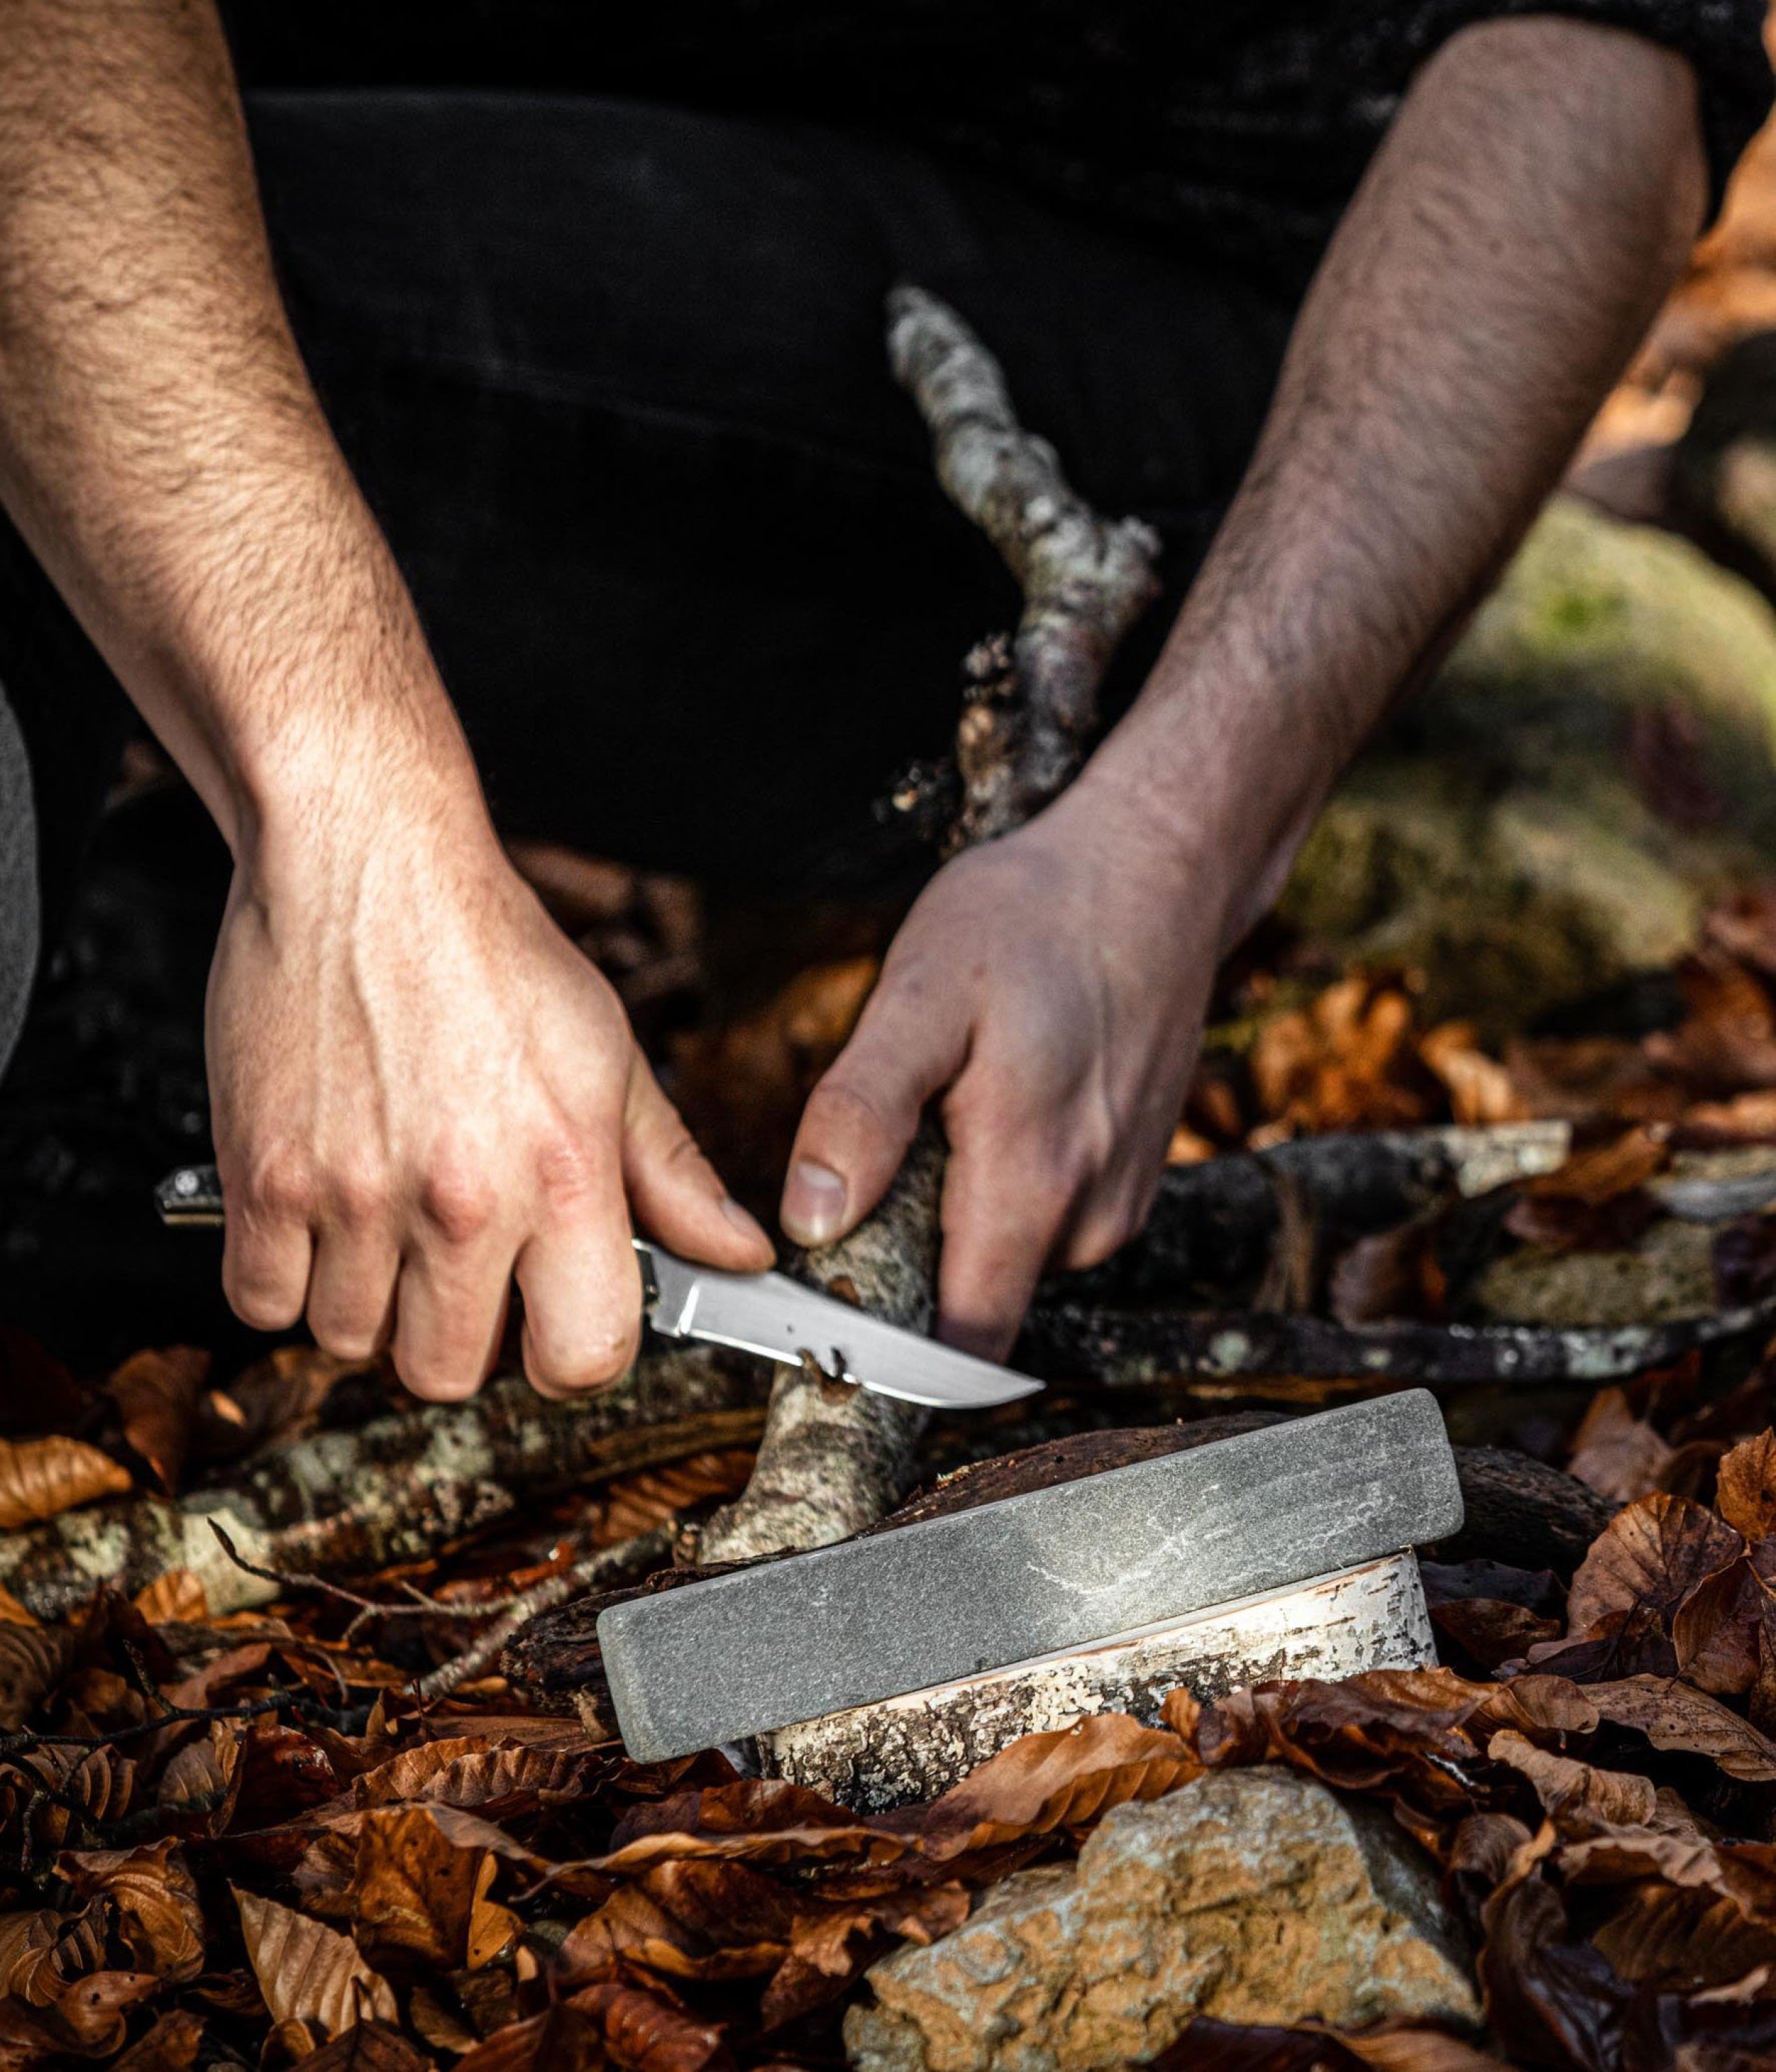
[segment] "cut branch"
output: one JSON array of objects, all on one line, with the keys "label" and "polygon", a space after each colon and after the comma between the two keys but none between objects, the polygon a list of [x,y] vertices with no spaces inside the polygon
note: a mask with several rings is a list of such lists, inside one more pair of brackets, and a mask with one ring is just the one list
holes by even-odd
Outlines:
[{"label": "cut branch", "polygon": [[[951,852],[1014,830],[1059,793],[1077,771],[1097,723],[1098,689],[1119,639],[1158,591],[1156,536],[1137,520],[1105,520],[1068,486],[1052,447],[1018,424],[999,364],[955,310],[924,290],[903,285],[889,296],[888,351],[894,374],[912,395],[932,433],[937,475],[952,500],[991,537],[1022,587],[1025,607],[1014,642],[977,651],[956,751],[965,794],[948,845]],[[890,1510],[908,1486],[927,1412],[803,1373],[785,1372],[775,1385],[753,1478],[737,1503],[708,1521],[697,1550],[703,1562],[726,1561],[829,1544],[862,1529]],[[791,1270],[892,1322],[925,1330],[932,1311],[944,1151],[936,1126],[928,1124],[882,1204],[845,1240],[792,1261]]]},{"label": "cut branch", "polygon": [[211,1614],[271,1600],[281,1585],[228,1558],[211,1528],[219,1521],[254,1569],[321,1575],[357,1573],[423,1556],[513,1513],[522,1501],[711,1449],[749,1443],[763,1428],[762,1388],[754,1362],[699,1348],[648,1349],[626,1378],[605,1393],[575,1403],[544,1403],[518,1377],[500,1378],[470,1401],[388,1415],[355,1429],[326,1431],[269,1452],[226,1487],[195,1491],[176,1503],[145,1498],[72,1511],[28,1530],[0,1536],[0,1583],[45,1621],[63,1617],[108,1581],[133,1593],[170,1568],[191,1570],[202,1584]]}]

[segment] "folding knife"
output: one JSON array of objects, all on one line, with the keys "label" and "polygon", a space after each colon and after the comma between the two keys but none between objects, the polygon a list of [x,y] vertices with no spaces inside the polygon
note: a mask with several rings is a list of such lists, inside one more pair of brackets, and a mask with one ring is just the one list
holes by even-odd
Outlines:
[{"label": "folding knife", "polygon": [[[793,1367],[810,1357],[828,1376],[884,1396],[943,1409],[980,1408],[1007,1403],[1040,1391],[1044,1383],[896,1326],[777,1273],[738,1274],[695,1264],[650,1242],[634,1240],[643,1269],[647,1321],[659,1334],[735,1348]],[[215,1166],[177,1169],[158,1185],[154,1200],[162,1223],[172,1226],[216,1226],[224,1221],[222,1190]]]}]

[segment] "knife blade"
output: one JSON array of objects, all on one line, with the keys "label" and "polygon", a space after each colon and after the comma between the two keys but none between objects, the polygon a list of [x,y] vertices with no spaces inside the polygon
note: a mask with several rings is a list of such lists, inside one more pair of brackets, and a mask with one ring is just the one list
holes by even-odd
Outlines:
[{"label": "knife blade", "polygon": [[[699,1265],[646,1240],[633,1240],[643,1266],[648,1322],[658,1334],[745,1350],[781,1364],[798,1365],[810,1357],[830,1378],[912,1403],[944,1409],[980,1408],[1014,1401],[1043,1389],[1044,1383],[891,1324],[776,1272],[741,1275]],[[224,1196],[215,1166],[190,1166],[170,1173],[154,1190],[162,1223],[174,1227],[219,1226],[224,1220]]]}]

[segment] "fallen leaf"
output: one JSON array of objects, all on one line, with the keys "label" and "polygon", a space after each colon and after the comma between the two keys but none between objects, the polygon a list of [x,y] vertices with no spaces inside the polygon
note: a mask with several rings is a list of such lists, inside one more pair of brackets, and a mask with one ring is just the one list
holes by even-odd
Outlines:
[{"label": "fallen leaf", "polygon": [[1659,1128],[1637,1125],[1605,1142],[1575,1151],[1551,1172],[1533,1175],[1516,1183],[1520,1198],[1533,1200],[1563,1199],[1597,1206],[1639,1189],[1670,1161],[1668,1133]]},{"label": "fallen leaf", "polygon": [[303,2072],[432,2072],[432,2062],[396,2028],[380,2020],[359,2021],[302,2059]]},{"label": "fallen leaf", "polygon": [[980,1766],[935,1802],[880,1816],[878,1825],[887,1832],[917,1837],[926,1852],[942,1859],[1009,1840],[1086,1825],[1119,1804],[1159,1797],[1200,1774],[1204,1766],[1179,1735],[1143,1725],[1126,1714],[1089,1716],[1070,1728],[1024,1736]]},{"label": "fallen leaf", "polygon": [[498,1866],[486,1850],[457,1848],[425,1811],[409,1807],[367,1811],[358,1827],[354,1871],[344,1900],[359,1947],[379,1963],[404,1959],[419,1965],[451,1970],[466,1967],[471,1918]]},{"label": "fallen leaf", "polygon": [[0,1624],[0,1728],[10,1731],[20,1728],[42,1700],[59,1681],[74,1655],[75,1636],[66,1625],[51,1627],[27,1626],[9,1622]]},{"label": "fallen leaf", "polygon": [[1635,1676],[1614,1682],[1586,1685],[1585,1693],[1603,1719],[1644,1734],[1657,1749],[1707,1757],[1730,1777],[1746,1782],[1776,1782],[1776,1743],[1711,1696],[1674,1678]]},{"label": "fallen leaf", "polygon": [[1567,1471],[1614,1503],[1623,1505],[1658,1490],[1675,1452],[1648,1421],[1634,1415],[1622,1388],[1610,1387],[1598,1392],[1575,1437]]},{"label": "fallen leaf", "polygon": [[531,2018],[502,2027],[458,2060],[454,2072],[602,2072],[607,2062],[603,2026],[583,2010],[560,2003]]},{"label": "fallen leaf", "polygon": [[1372,2066],[1381,2072],[1509,2072],[1502,2062],[1442,2031],[1410,2027],[1345,2033],[1309,2023],[1294,2027],[1233,2024],[1198,2015],[1190,2019],[1168,2048],[1145,2061],[1150,2072],[1364,2072]]},{"label": "fallen leaf", "polygon": [[330,2040],[368,2016],[393,2023],[399,2020],[393,1993],[386,1982],[366,1963],[351,1940],[319,1922],[248,1890],[234,1890],[249,1963],[273,2021],[298,2021],[318,2030],[323,2040]]},{"label": "fallen leaf", "polygon": [[1684,1597],[1705,1577],[1727,1566],[1744,1552],[1744,1540],[1704,1505],[1660,1492],[1643,1497],[1618,1512],[1593,1544],[1571,1581],[1568,1605],[1569,1631],[1577,1638],[1599,1630],[1609,1618],[1644,1610],[1667,1622]]},{"label": "fallen leaf", "polygon": [[1328,1305],[1337,1322],[1349,1327],[1395,1318],[1439,1322],[1446,1312],[1447,1278],[1437,1257],[1436,1246],[1446,1218],[1438,1208],[1388,1230],[1360,1238],[1342,1254],[1331,1272]]},{"label": "fallen leaf", "polygon": [[64,1851],[56,1862],[57,1873],[83,1898],[103,1897],[111,1910],[113,1934],[131,1959],[133,1969],[179,1984],[195,1978],[203,1967],[204,1924],[196,1883],[174,1837],[133,1848],[105,1851]]},{"label": "fallen leaf", "polygon": [[736,1448],[690,1455],[679,1461],[613,1479],[605,1488],[603,1506],[592,1538],[597,1546],[613,1545],[649,1530],[679,1512],[736,1495],[746,1486],[756,1456],[753,1449]]},{"label": "fallen leaf", "polygon": [[178,1488],[211,1359],[207,1352],[184,1346],[141,1351],[123,1363],[109,1377],[105,1388],[118,1408],[127,1444],[149,1466],[162,1494],[172,1496]]},{"label": "fallen leaf", "polygon": [[1480,1598],[1461,1598],[1429,1605],[1432,1624],[1483,1669],[1492,1671],[1503,1663],[1527,1655],[1532,1647],[1556,1638],[1561,1633],[1561,1622],[1557,1618],[1540,1615],[1512,1601]]},{"label": "fallen leaf", "polygon": [[53,1437],[14,1442],[0,1439],[0,1529],[11,1530],[50,1518],[96,1498],[125,1493],[133,1486],[128,1471],[98,1449],[72,1437]]},{"label": "fallen leaf", "polygon": [[1647,1823],[1655,1811],[1655,1790],[1651,1780],[1638,1774],[1605,1770],[1539,1747],[1515,1730],[1505,1729],[1493,1736],[1487,1745],[1488,1758],[1517,1770],[1532,1785],[1545,1814],[1564,1834],[1589,1833],[1599,1827]]},{"label": "fallen leaf", "polygon": [[308,1346],[279,1346],[265,1358],[245,1369],[222,1390],[211,1392],[205,1427],[209,1450],[234,1458],[291,1443],[313,1431],[332,1391],[347,1377],[376,1372],[378,1359],[347,1359]]},{"label": "fallen leaf", "polygon": [[568,2004],[589,2016],[598,2025],[609,2061],[629,2072],[706,2072],[704,2069],[732,2063],[720,2026],[698,2022],[662,1994],[617,1981],[599,1981],[575,1993]]},{"label": "fallen leaf", "polygon": [[206,1832],[215,1832],[223,1823],[234,1802],[246,1731],[240,1722],[214,1720],[202,1737],[186,1743],[174,1752],[162,1771],[157,1791],[158,1804],[168,1814],[200,1823]]},{"label": "fallen leaf", "polygon": [[1718,1472],[1716,1503],[1724,1521],[1753,1543],[1776,1531],[1776,1431],[1767,1428],[1731,1448],[1721,1459]]},{"label": "fallen leaf", "polygon": [[113,2062],[113,2072],[184,2072],[193,2064],[203,2038],[203,2018],[186,2009],[173,2009],[159,2015],[151,2028]]},{"label": "fallen leaf", "polygon": [[1418,1058],[1443,1085],[1449,1096],[1452,1120],[1458,1124],[1471,1127],[1491,1127],[1524,1118],[1528,1110],[1507,1067],[1480,1049],[1473,1026],[1464,1022],[1448,1022],[1432,1029],[1417,1041]]},{"label": "fallen leaf", "polygon": [[153,1975],[102,1970],[75,1982],[61,1994],[43,2016],[61,2051],[48,2062],[60,2066],[68,2056],[108,2058],[121,2049],[126,2037],[130,2011],[159,1992],[162,1982]]},{"label": "fallen leaf", "polygon": [[0,1623],[12,1623],[35,1626],[42,1623],[27,1607],[3,1587],[0,1585]]},{"label": "fallen leaf", "polygon": [[1686,960],[1678,973],[1688,1013],[1676,1030],[1654,1033],[1644,1039],[1642,1050],[1655,1067],[1692,1093],[1726,1096],[1776,1087],[1776,1020],[1769,996],[1757,978],[1734,960],[1710,951]]},{"label": "fallen leaf", "polygon": [[210,1616],[203,1583],[193,1570],[178,1567],[164,1572],[138,1593],[132,1602],[150,1624],[173,1622],[201,1625]]}]

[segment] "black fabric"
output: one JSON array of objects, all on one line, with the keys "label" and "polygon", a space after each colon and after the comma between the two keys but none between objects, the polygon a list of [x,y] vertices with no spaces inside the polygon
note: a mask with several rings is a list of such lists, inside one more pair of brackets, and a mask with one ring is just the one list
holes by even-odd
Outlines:
[{"label": "black fabric", "polygon": [[1240,476],[1265,405],[1292,313],[1287,300],[933,157],[789,125],[586,98],[437,92],[254,95],[248,118],[288,302],[330,416],[403,565],[503,826],[646,861],[784,882],[887,867],[872,808],[909,757],[941,754],[954,733],[962,654],[982,635],[1015,620],[1017,594],[996,557],[937,489],[923,425],[887,371],[883,306],[892,282],[910,277],[953,301],[1000,353],[1019,407],[1101,505],[1153,516],[1168,541],[1177,589]]},{"label": "black fabric", "polygon": [[1765,0],[1265,0],[1233,5],[1130,0],[677,0],[673,6],[589,11],[579,0],[224,0],[242,73],[252,85],[492,86],[610,94],[831,125],[959,155],[1056,199],[1191,236],[1193,244],[1300,280],[1317,257],[1419,64],[1470,23],[1511,15],[1554,13],[1639,34],[1682,53],[1696,69],[1716,204],[1733,164],[1770,106],[1771,80],[1762,43]]}]

